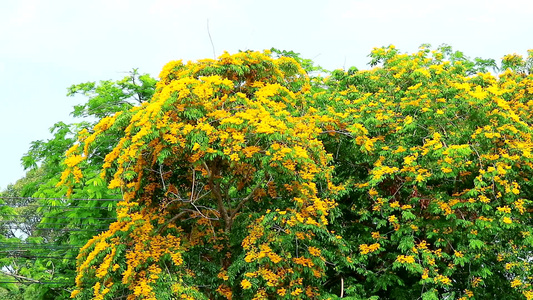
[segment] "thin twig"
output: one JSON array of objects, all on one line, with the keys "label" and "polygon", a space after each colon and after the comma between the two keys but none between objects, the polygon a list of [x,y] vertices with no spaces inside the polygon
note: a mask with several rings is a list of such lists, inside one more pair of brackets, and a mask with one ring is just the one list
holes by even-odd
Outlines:
[{"label": "thin twig", "polygon": [[192,184],[191,189],[190,202],[192,203],[194,198],[195,188],[194,190],[195,186],[195,169],[191,170],[193,171],[192,176]]},{"label": "thin twig", "polygon": [[209,38],[211,43],[213,54],[213,59],[216,59],[215,49],[210,32],[209,23],[209,19],[207,19],[207,30]]},{"label": "thin twig", "polygon": [[336,130],[325,130],[327,131],[323,131],[318,134],[325,134],[336,133],[340,134],[345,135],[352,138],[354,137],[353,135],[347,132],[340,131]]},{"label": "thin twig", "polygon": [[163,190],[166,190],[166,188],[164,180],[162,168],[162,164],[159,164],[159,172],[163,186]]},{"label": "thin twig", "polygon": [[345,278],[341,277],[341,290],[340,297],[343,298],[344,294],[344,279]]},{"label": "thin twig", "polygon": [[[0,273],[4,274],[4,275],[13,277],[18,280],[20,279],[23,280],[35,283],[41,284],[44,282],[35,279],[19,275],[13,274],[0,270]],[[60,288],[70,293],[71,291],[67,289],[63,288]],[[25,282],[21,281],[19,282],[23,283]]]}]

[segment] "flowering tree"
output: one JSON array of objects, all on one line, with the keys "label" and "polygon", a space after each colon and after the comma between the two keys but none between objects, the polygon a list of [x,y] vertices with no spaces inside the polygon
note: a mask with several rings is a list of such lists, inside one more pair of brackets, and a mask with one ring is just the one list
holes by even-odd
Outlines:
[{"label": "flowering tree", "polygon": [[436,299],[441,297],[467,299],[474,297],[478,299],[520,298],[520,294],[533,300],[531,281],[532,234],[531,221],[532,130],[531,108],[533,104],[533,78],[520,68],[527,65],[519,55],[505,56],[502,66],[507,67],[498,77],[479,70],[494,64],[484,60],[470,61],[460,53],[445,47],[432,51],[423,47],[415,54],[401,54],[393,46],[373,50],[371,56],[374,69],[367,71],[335,71],[328,84],[331,90],[320,96],[316,102],[330,137],[325,139],[326,149],[335,154],[336,178],[351,191],[337,201],[344,216],[333,223],[342,236],[351,238],[349,242],[354,252],[352,257],[353,265],[346,264],[340,273],[349,278],[346,284],[352,293],[365,297],[376,295],[396,299]]},{"label": "flowering tree", "polygon": [[326,197],[338,189],[331,182],[330,156],[317,138],[321,132],[312,115],[307,114],[310,85],[308,78],[295,59],[284,57],[273,59],[266,53],[245,52],[234,55],[225,54],[217,60],[205,60],[194,63],[170,62],[162,71],[156,93],[151,101],[130,111],[105,118],[90,132],[82,133],[80,142],[68,151],[62,184],[79,181],[83,175],[80,166],[100,139],[108,139],[107,135],[117,135],[118,145],[106,156],[102,176],[110,178],[109,188],[123,187],[124,201],[118,204],[117,221],[108,231],[92,239],[80,252],[77,282],[79,288],[73,294],[100,297],[128,292],[132,297],[162,299],[177,295],[194,299],[238,296],[243,297],[277,295],[289,297],[318,294],[318,287],[325,277],[327,256],[335,254],[335,246],[341,244],[327,228],[330,211],[334,208],[336,202]]},{"label": "flowering tree", "polygon": [[349,296],[355,299],[407,299],[533,297],[530,264],[532,246],[530,208],[532,159],[531,118],[533,79],[526,69],[533,57],[526,61],[515,55],[507,56],[502,64],[506,69],[498,78],[486,72],[495,62],[478,59],[473,61],[445,46],[434,51],[424,48],[413,54],[400,54],[393,46],[372,51],[372,71],[334,71],[329,79],[309,78],[292,53],[246,52],[195,62],[172,61],[163,68],[152,100],[103,119],[92,129],[79,133],[79,141],[67,153],[61,185],[72,188],[85,179],[85,163],[103,141],[116,140],[104,159],[100,176],[109,183],[108,189],[121,188],[124,200],[117,205],[117,220],[107,231],[91,239],[79,253],[76,283],[72,296],[81,299],[111,299],[122,296],[131,299],[323,299]]},{"label": "flowering tree", "polygon": [[[75,260],[79,247],[83,245],[97,232],[107,229],[116,215],[114,201],[109,200],[121,198],[120,189],[108,189],[103,179],[98,176],[105,156],[116,144],[117,140],[110,135],[108,140],[101,139],[98,146],[84,162],[84,177],[71,192],[71,198],[66,199],[67,186],[55,187],[59,181],[64,167],[61,163],[67,150],[77,142],[76,134],[84,129],[92,129],[99,119],[128,109],[150,99],[155,87],[156,80],[134,70],[122,79],[116,81],[106,80],[73,85],[67,89],[69,97],[78,94],[87,97],[87,101],[75,106],[72,115],[77,118],[76,122],[69,124],[57,122],[49,129],[53,136],[49,139],[33,141],[28,151],[21,159],[23,166],[30,171],[24,177],[0,192],[0,202],[5,201],[0,206],[0,239],[2,243],[2,250],[0,254],[0,264],[3,272],[0,287],[0,299],[67,299],[73,287],[76,270]],[[20,255],[20,247],[24,248],[24,255]],[[2,292],[4,288],[10,292],[6,294]],[[109,201],[98,201],[104,199]]]}]

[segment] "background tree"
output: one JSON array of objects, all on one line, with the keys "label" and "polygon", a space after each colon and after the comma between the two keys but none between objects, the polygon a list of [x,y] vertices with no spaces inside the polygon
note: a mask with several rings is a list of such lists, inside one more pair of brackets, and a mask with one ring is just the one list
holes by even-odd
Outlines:
[{"label": "background tree", "polygon": [[[477,298],[481,299],[522,298],[532,299],[530,258],[532,254],[531,221],[531,158],[532,142],[531,113],[533,78],[506,68],[500,76],[477,72],[486,65],[484,60],[470,61],[447,46],[432,51],[424,46],[417,53],[404,54],[391,47],[374,49],[370,56],[374,69],[366,71],[335,71],[328,82],[329,90],[316,100],[328,137],[323,139],[328,152],[334,154],[335,178],[351,192],[337,200],[343,215],[332,224],[340,235],[350,237],[353,264],[344,264],[335,276],[343,278],[347,294],[363,298],[373,296],[389,299]],[[330,281],[331,286],[340,287],[339,281]]]},{"label": "background tree", "polygon": [[[7,281],[17,280],[30,285],[25,288],[19,285],[5,285],[15,294],[26,299],[48,299],[67,298],[74,283],[75,269],[74,258],[78,255],[78,250],[86,241],[99,232],[105,230],[115,217],[115,201],[98,201],[104,199],[116,199],[121,197],[119,192],[109,190],[100,178],[87,178],[79,188],[74,191],[70,199],[65,198],[67,189],[56,188],[63,168],[61,164],[65,153],[77,141],[77,132],[84,130],[90,130],[99,119],[124,109],[128,109],[149,99],[154,90],[156,81],[147,75],[141,75],[135,69],[123,79],[116,81],[91,82],[70,86],[68,95],[82,94],[88,98],[87,102],[74,107],[73,116],[81,120],[77,123],[67,124],[59,121],[51,129],[52,139],[33,142],[28,152],[22,159],[23,165],[29,170],[24,178],[9,186],[2,194],[6,207],[14,208],[9,215],[4,213],[0,224],[7,228],[3,235],[10,240],[4,240],[2,265],[5,271],[9,269]],[[116,141],[111,140],[103,142],[90,162],[91,168],[98,168],[107,150]],[[90,201],[84,199],[95,199]]]}]

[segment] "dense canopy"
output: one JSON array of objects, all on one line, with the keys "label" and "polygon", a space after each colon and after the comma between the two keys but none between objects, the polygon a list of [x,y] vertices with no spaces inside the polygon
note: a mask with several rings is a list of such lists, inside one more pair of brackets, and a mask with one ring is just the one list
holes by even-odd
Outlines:
[{"label": "dense canopy", "polygon": [[[327,73],[289,51],[242,52],[194,62],[171,61],[163,69],[157,83],[141,75],[141,84],[107,83],[107,90],[96,91],[94,85],[79,85],[70,92],[98,93],[87,106],[76,107],[79,115],[98,116],[98,124],[86,124],[69,142],[60,177],[56,176],[40,187],[36,195],[68,194],[73,198],[121,198],[99,217],[117,214],[101,234],[76,240],[84,243],[77,256],[75,287],[66,287],[73,299],[335,299],[343,296],[352,299],[533,299],[531,260],[533,247],[531,214],[532,174],[533,51],[525,61],[518,55],[505,56],[499,68],[493,60],[470,59],[446,46],[434,50],[424,45],[414,54],[404,54],[391,46],[372,50],[370,70],[338,70]],[[76,199],[66,205],[82,205]],[[107,91],[112,99],[100,97]],[[137,101],[124,101],[137,95]]]}]

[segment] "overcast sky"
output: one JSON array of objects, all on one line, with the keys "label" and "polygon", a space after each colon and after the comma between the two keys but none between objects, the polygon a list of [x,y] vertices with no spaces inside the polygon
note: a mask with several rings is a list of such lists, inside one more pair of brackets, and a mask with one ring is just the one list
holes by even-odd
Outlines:
[{"label": "overcast sky", "polygon": [[498,59],[509,53],[525,54],[528,49],[533,49],[533,2],[529,0],[448,0],[444,1],[394,0],[342,0],[337,1],[317,0],[298,1],[208,0],[96,0],[86,1],[64,0],[0,0],[0,190],[24,175],[19,159],[28,149],[31,141],[50,138],[49,128],[57,121],[72,121],[69,116],[72,106],[80,100],[66,97],[66,88],[75,83],[121,78],[134,67],[155,77],[166,62],[177,59],[194,60],[214,56],[207,29],[207,21],[217,57],[224,51],[277,49],[292,50],[328,69],[356,66],[360,69],[366,68],[367,56],[372,48],[393,44],[406,53],[414,51],[424,42],[436,46],[445,43],[469,56]]}]

